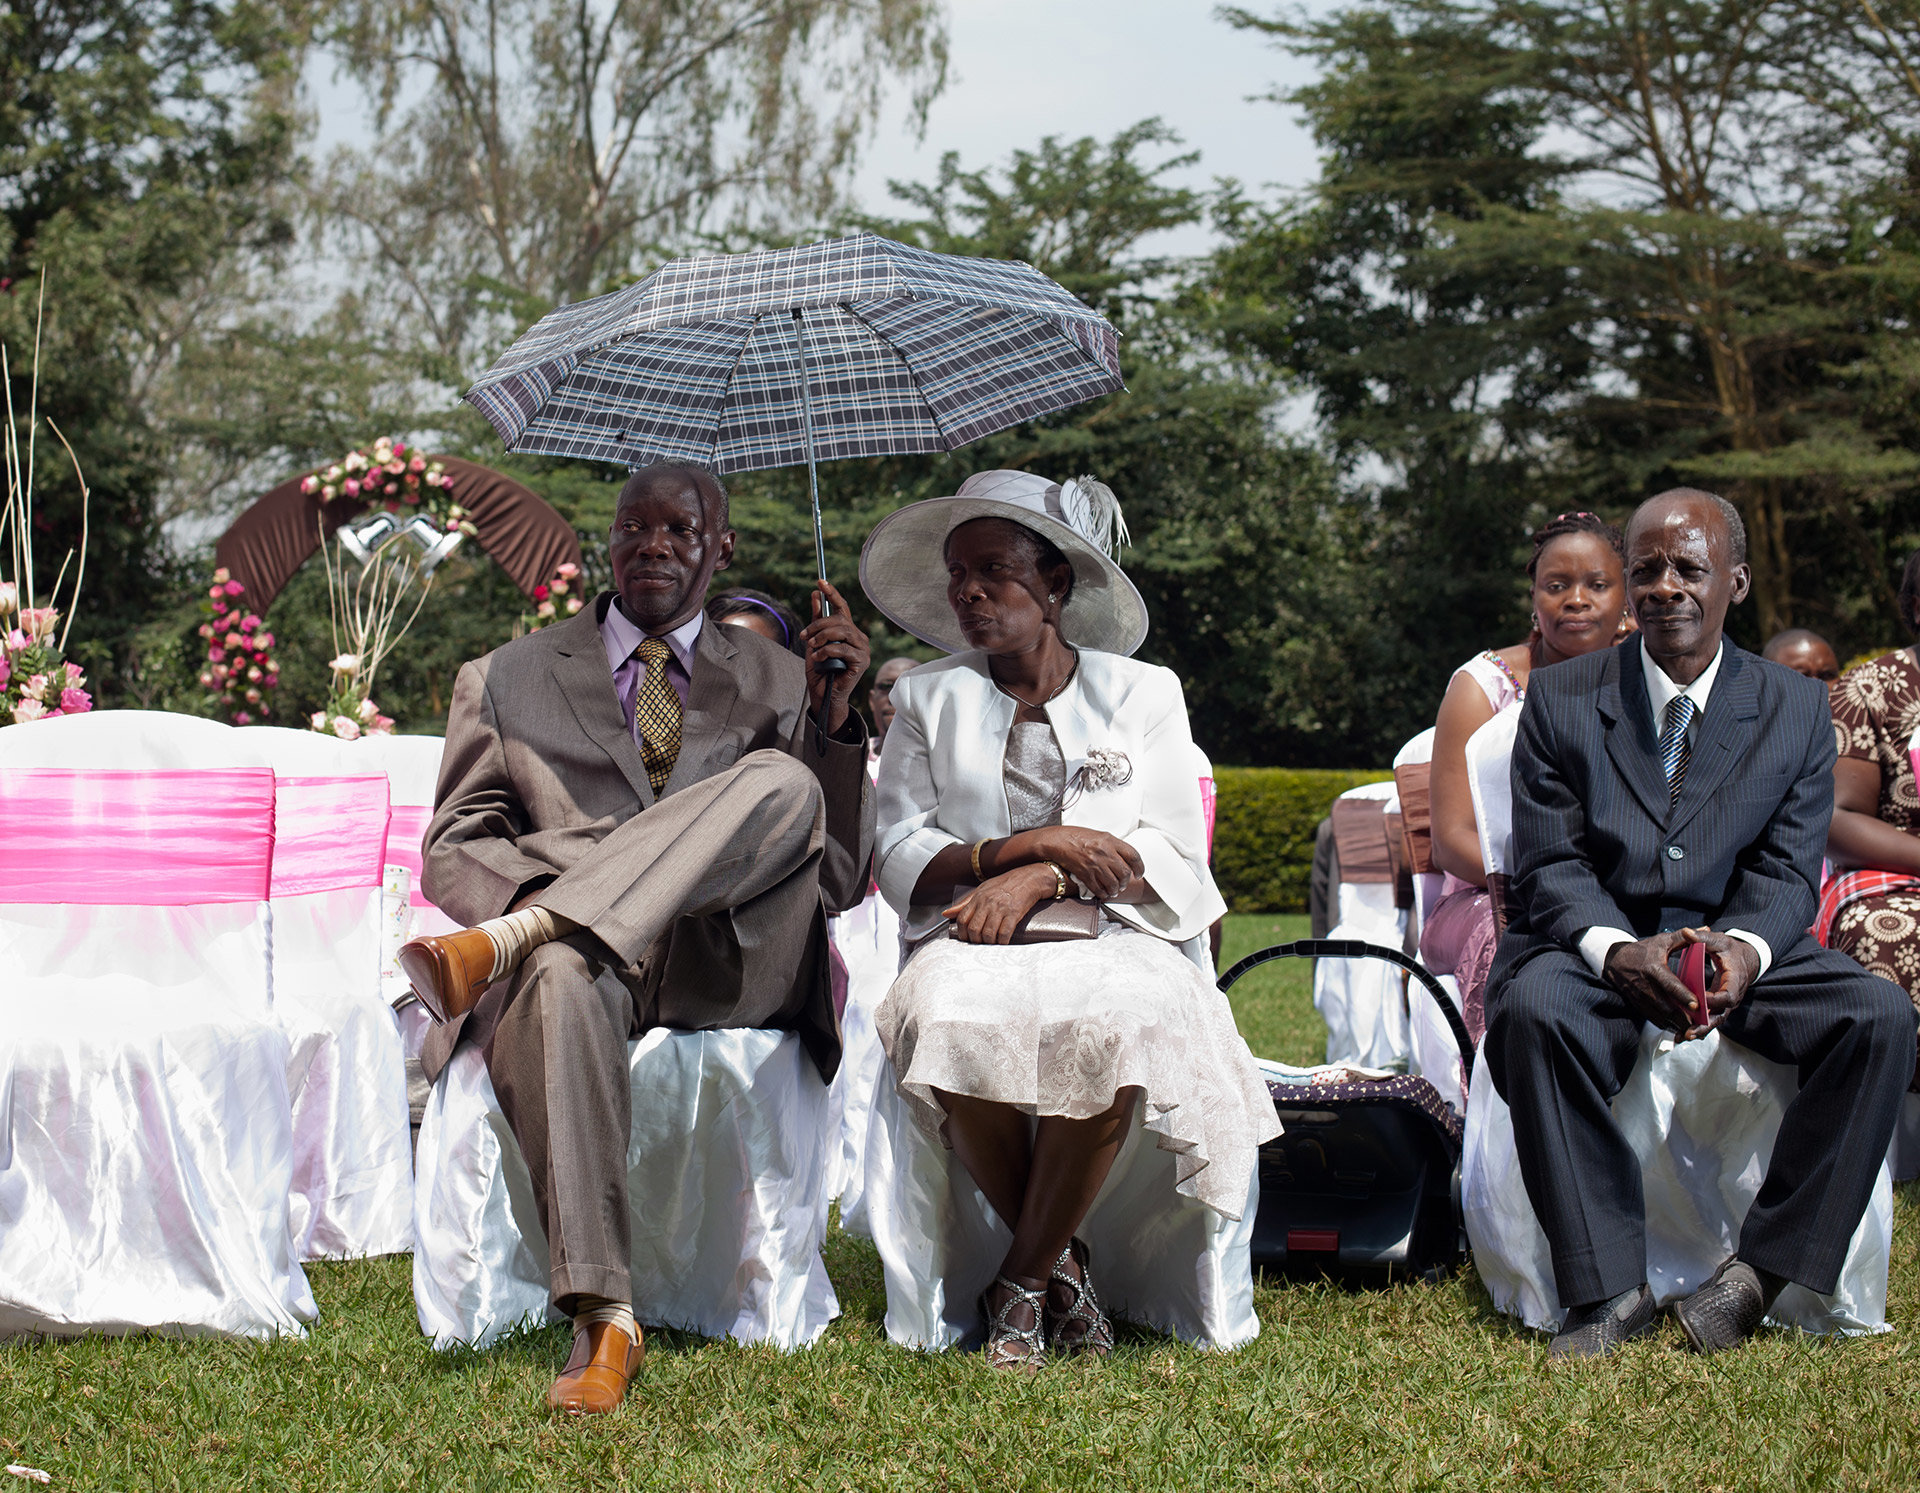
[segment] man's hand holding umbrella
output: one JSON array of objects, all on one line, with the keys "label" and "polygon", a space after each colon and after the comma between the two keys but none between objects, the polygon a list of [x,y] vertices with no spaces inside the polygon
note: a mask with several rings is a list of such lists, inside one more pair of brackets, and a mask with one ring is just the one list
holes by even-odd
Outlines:
[{"label": "man's hand holding umbrella", "polygon": [[[820,578],[812,595],[813,621],[800,632],[805,644],[809,707],[818,720],[823,702],[828,705],[826,720],[828,735],[838,734],[849,716],[851,698],[871,659],[868,638],[856,625],[842,596],[825,578]],[[837,670],[829,660],[840,661]]]}]

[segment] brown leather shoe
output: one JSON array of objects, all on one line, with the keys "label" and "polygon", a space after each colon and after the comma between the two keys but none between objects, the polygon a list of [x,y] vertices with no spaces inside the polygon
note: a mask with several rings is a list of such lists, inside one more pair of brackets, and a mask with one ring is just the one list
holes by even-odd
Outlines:
[{"label": "brown leather shoe", "polygon": [[490,982],[496,949],[488,935],[474,928],[449,934],[412,940],[401,947],[397,959],[418,998],[436,1022],[444,1023],[462,1016],[474,1006]]},{"label": "brown leather shoe", "polygon": [[622,1329],[612,1323],[592,1323],[576,1334],[570,1359],[546,1395],[548,1407],[577,1415],[609,1414],[619,1407],[644,1358],[644,1343],[633,1344]]}]

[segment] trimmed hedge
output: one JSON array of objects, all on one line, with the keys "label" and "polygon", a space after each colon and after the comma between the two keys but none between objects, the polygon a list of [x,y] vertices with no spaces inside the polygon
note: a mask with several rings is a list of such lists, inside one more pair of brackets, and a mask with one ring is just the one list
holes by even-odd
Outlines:
[{"label": "trimmed hedge", "polygon": [[1353,787],[1392,778],[1392,771],[1216,767],[1217,802],[1212,872],[1230,910],[1237,913],[1299,913],[1307,911],[1311,869],[1317,825],[1326,817],[1335,798]]}]

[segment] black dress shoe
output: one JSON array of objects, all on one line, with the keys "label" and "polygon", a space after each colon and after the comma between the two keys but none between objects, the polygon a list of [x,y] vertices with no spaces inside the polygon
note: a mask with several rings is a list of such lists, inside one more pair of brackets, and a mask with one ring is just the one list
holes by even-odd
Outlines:
[{"label": "black dress shoe", "polygon": [[1560,1330],[1549,1343],[1549,1359],[1596,1358],[1610,1355],[1630,1340],[1646,1335],[1656,1327],[1656,1312],[1653,1294],[1647,1285],[1643,1284],[1609,1300],[1572,1309]]},{"label": "black dress shoe", "polygon": [[1758,1332],[1780,1287],[1735,1256],[1728,1258],[1700,1290],[1674,1307],[1674,1313],[1693,1351],[1707,1356],[1737,1346]]}]

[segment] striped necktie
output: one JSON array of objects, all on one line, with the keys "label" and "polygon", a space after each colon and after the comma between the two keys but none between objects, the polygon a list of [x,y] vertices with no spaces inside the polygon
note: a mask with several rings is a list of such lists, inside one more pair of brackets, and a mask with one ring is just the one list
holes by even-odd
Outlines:
[{"label": "striped necktie", "polygon": [[632,656],[643,663],[645,671],[635,695],[634,715],[642,757],[654,795],[658,798],[672,772],[681,745],[682,703],[666,672],[671,653],[669,645],[664,639],[649,637],[640,641]]},{"label": "striped necktie", "polygon": [[1663,767],[1669,786],[1671,807],[1680,794],[1690,760],[1690,746],[1687,733],[1696,709],[1694,701],[1683,693],[1671,700],[1666,709],[1666,717],[1659,747]]}]

